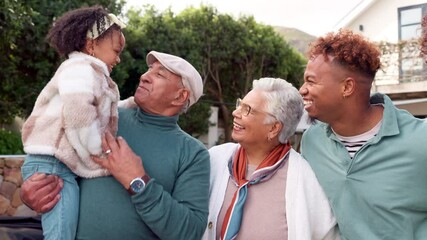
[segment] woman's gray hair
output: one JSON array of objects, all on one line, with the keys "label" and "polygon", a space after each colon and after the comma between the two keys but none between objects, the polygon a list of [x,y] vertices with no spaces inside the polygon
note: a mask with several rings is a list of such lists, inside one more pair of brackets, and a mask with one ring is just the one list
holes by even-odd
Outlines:
[{"label": "woman's gray hair", "polygon": [[[287,142],[288,138],[292,136],[295,132],[298,124],[303,114],[303,109],[304,107],[303,100],[297,89],[290,83],[283,79],[277,78],[261,78],[261,79],[253,81],[253,90],[258,90],[262,92],[266,101],[265,111],[272,114],[276,119],[282,123],[283,128],[279,134],[279,142],[283,144]],[[272,123],[276,120],[270,116],[266,116],[265,123]]]}]

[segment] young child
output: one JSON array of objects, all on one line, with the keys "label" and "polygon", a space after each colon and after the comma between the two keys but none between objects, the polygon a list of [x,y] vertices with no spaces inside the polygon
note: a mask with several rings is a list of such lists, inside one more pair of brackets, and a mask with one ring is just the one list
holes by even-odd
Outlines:
[{"label": "young child", "polygon": [[[90,155],[102,155],[101,136],[106,130],[116,135],[117,129],[119,92],[117,86],[110,77],[110,72],[120,61],[120,56],[125,44],[125,40],[122,29],[127,26],[115,16],[99,6],[76,9],[66,13],[55,21],[48,34],[47,39],[52,47],[62,56],[67,58],[59,67],[54,75],[38,96],[32,113],[23,125],[22,136],[25,152],[28,154],[22,167],[23,178],[27,179],[36,172],[59,175],[64,181],[60,202],[49,212],[42,215],[42,221],[43,233],[46,240],[55,239],[67,240],[75,238],[77,226],[79,202],[79,190],[76,180],[77,176],[88,178],[109,175],[108,171],[102,168],[91,160]],[[40,155],[33,159],[31,155]]]}]

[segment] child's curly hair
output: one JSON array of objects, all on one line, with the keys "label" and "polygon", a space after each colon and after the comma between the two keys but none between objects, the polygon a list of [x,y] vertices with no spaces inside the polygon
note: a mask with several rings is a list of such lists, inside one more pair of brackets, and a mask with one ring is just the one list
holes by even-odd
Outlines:
[{"label": "child's curly hair", "polygon": [[331,55],[334,62],[352,71],[354,71],[364,75],[372,79],[374,79],[376,73],[380,67],[380,52],[378,46],[371,42],[370,42],[361,35],[353,33],[351,30],[341,29],[336,33],[328,33],[325,37],[320,37],[312,43],[310,45],[307,55],[309,58],[313,58],[319,55],[323,55],[327,61]]},{"label": "child's curly hair", "polygon": [[[70,53],[74,51],[81,51],[84,49],[87,39],[87,31],[92,28],[96,21],[99,23],[97,25],[100,29],[104,23],[103,18],[109,14],[102,6],[97,5],[90,7],[85,7],[67,12],[55,21],[47,36],[47,40],[52,47],[58,52],[58,54],[67,58]],[[118,25],[115,24],[93,41],[98,41],[110,35],[115,30],[121,30]]]},{"label": "child's curly hair", "polygon": [[[423,17],[422,22],[422,32],[421,36],[419,40],[420,49],[421,53],[424,57],[427,57],[427,14]],[[426,62],[427,64],[427,60],[426,58]]]}]

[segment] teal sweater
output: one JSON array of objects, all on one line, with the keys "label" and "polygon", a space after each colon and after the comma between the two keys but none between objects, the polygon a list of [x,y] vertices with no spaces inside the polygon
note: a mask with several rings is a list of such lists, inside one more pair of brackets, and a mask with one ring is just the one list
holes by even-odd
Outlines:
[{"label": "teal sweater", "polygon": [[155,116],[145,113],[138,109],[119,109],[119,120],[118,135],[124,138],[136,154],[141,157],[146,171],[151,178],[144,191],[131,197],[123,186],[111,177],[104,177],[92,179],[80,179],[81,194],[79,222],[77,239],[129,239],[133,240],[142,239],[171,239],[175,240],[200,239],[207,225],[210,165],[208,151],[200,142],[181,130],[177,124],[178,116],[170,117]]},{"label": "teal sweater", "polygon": [[365,144],[351,159],[346,149],[337,138],[328,125],[320,122],[314,125],[304,133],[302,141],[302,153],[313,169],[330,202],[340,228],[343,239],[367,239],[371,240],[382,239],[427,239],[427,138],[427,121],[415,118],[408,112],[395,108],[391,100],[386,95],[376,94],[371,99],[371,103],[384,103],[383,121],[379,133]]}]

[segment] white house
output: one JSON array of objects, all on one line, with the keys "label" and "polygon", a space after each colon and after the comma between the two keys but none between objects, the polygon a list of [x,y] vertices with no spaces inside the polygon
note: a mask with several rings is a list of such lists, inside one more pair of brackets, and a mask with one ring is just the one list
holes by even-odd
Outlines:
[{"label": "white house", "polygon": [[422,16],[427,14],[427,0],[362,0],[359,4],[346,15],[342,20],[337,23],[335,31],[341,28],[346,28],[362,34],[371,40],[377,42],[382,46],[383,52],[382,62],[383,66],[382,70],[378,72],[372,89],[375,92],[381,92],[387,94],[395,101],[395,105],[399,107],[407,110],[416,116],[424,118],[427,116],[427,65],[424,60],[420,57],[417,40],[421,34],[421,24]]}]

